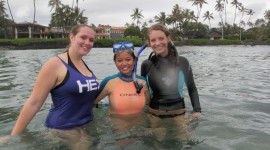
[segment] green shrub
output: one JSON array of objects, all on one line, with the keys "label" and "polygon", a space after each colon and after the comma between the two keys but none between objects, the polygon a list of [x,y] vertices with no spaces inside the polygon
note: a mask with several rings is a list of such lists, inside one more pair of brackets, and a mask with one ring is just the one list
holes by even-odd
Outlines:
[{"label": "green shrub", "polygon": [[67,38],[61,38],[51,39],[47,39],[31,38],[19,38],[17,39],[0,39],[0,42],[8,42],[15,46],[24,46],[30,43],[39,42],[48,42],[63,41],[69,41],[69,39]]},{"label": "green shrub", "polygon": [[240,40],[214,40],[213,42],[220,45],[236,45],[240,44]]},{"label": "green shrub", "polygon": [[189,45],[207,45],[209,42],[209,40],[205,39],[189,39],[191,40],[186,40],[186,44]]},{"label": "green shrub", "polygon": [[112,46],[114,42],[114,40],[112,39],[95,39],[94,42],[94,46],[97,47],[112,47]]},{"label": "green shrub", "polygon": [[116,38],[115,43],[122,42],[132,42],[133,43],[135,47],[139,47],[143,45],[144,43],[144,42],[141,38],[137,37],[128,37],[126,38],[121,39],[117,39]]},{"label": "green shrub", "polygon": [[36,41],[41,39],[31,38],[21,38],[19,39],[13,39],[9,41],[11,43],[16,46],[22,46],[26,45],[32,41]]},{"label": "green shrub", "polygon": [[269,45],[270,43],[270,38],[269,38],[266,40]]}]

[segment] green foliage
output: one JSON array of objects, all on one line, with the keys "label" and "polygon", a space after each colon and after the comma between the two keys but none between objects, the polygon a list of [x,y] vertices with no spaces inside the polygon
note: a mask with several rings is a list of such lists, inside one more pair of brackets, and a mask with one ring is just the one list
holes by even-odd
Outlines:
[{"label": "green foliage", "polygon": [[37,39],[33,38],[32,39],[28,38],[22,38],[20,39],[15,39],[9,40],[10,43],[17,46],[21,46],[26,45],[32,41],[36,41],[41,39]]},{"label": "green foliage", "polygon": [[121,42],[132,42],[133,43],[135,47],[139,47],[143,45],[144,43],[144,42],[141,38],[137,37],[129,37],[121,39],[116,39],[116,43]]},{"label": "green foliage", "polygon": [[131,36],[129,37],[137,36],[141,37],[142,35],[140,30],[138,26],[134,27],[135,26],[131,26],[127,28],[124,32],[124,36],[126,37]]},{"label": "green foliage", "polygon": [[270,43],[270,38],[269,38],[266,40],[269,45]]},{"label": "green foliage", "polygon": [[61,38],[51,39],[47,39],[31,38],[21,38],[17,39],[0,39],[0,42],[8,42],[15,46],[24,46],[30,43],[39,42],[63,42],[61,41],[66,42],[70,41],[69,40],[68,38]]},{"label": "green foliage", "polygon": [[94,47],[112,47],[112,46],[114,42],[114,40],[112,39],[95,39],[94,42]]},{"label": "green foliage", "polygon": [[189,45],[205,45],[209,43],[209,40],[203,39],[189,39],[191,40],[186,40],[186,44]]},{"label": "green foliage", "polygon": [[220,45],[239,45],[240,44],[240,40],[215,40],[212,42]]},{"label": "green foliage", "polygon": [[[240,40],[215,40],[199,39],[192,39],[190,40],[186,40],[185,43],[187,45],[210,45],[208,44],[213,45],[238,45],[240,44]],[[245,42],[250,42],[253,40],[244,40],[246,41],[242,41]]]}]

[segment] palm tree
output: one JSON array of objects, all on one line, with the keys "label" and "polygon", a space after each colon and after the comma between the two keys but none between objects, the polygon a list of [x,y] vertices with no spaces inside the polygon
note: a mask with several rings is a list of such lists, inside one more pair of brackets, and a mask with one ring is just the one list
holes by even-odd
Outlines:
[{"label": "palm tree", "polygon": [[[33,0],[34,8],[34,12],[33,21],[33,25],[32,29],[34,32],[35,28],[34,30],[35,21],[36,9],[35,0]],[[33,34],[33,33],[32,32],[32,34]],[[32,35],[32,37],[33,37],[33,36]]]},{"label": "palm tree", "polygon": [[11,17],[14,23],[15,23],[12,13],[9,3],[9,1],[7,0],[7,4],[10,12]]},{"label": "palm tree", "polygon": [[131,26],[130,25],[130,24],[126,22],[125,25],[127,27]]},{"label": "palm tree", "polygon": [[242,28],[244,28],[246,24],[243,20],[242,20],[245,13],[246,11],[247,13],[247,9],[241,4],[243,3],[239,3],[239,8],[238,6],[240,13],[241,11],[242,15],[239,22],[240,36],[240,43],[241,41],[241,32],[242,34],[241,30],[242,32]]},{"label": "palm tree", "polygon": [[258,19],[256,20],[254,25],[257,27],[261,27],[265,26],[265,20],[263,19]]},{"label": "palm tree", "polygon": [[0,2],[0,23],[1,21],[0,28],[0,33],[1,31],[1,27],[5,28],[4,29],[4,34],[5,38],[8,38],[8,33],[7,26],[8,22],[6,18],[8,17],[7,12],[6,14],[6,9],[4,5],[4,1],[2,0]]},{"label": "palm tree", "polygon": [[[76,6],[78,9],[78,6],[79,0],[76,0]],[[74,1],[75,0],[73,0],[73,1]],[[83,0],[83,1],[84,1],[85,0]]]},{"label": "palm tree", "polygon": [[36,10],[36,3],[35,5],[36,1],[37,0],[33,0],[34,8],[34,14],[33,23],[35,23]]},{"label": "palm tree", "polygon": [[159,15],[154,17],[155,18],[155,22],[156,22],[165,26],[166,26],[167,18],[165,12],[160,12],[160,14]]},{"label": "palm tree", "polygon": [[148,24],[149,22],[150,26],[152,25],[154,21],[151,19],[149,19]]},{"label": "palm tree", "polygon": [[236,0],[232,0],[234,1],[230,3],[234,6],[235,6],[235,13],[234,22],[232,23],[235,23],[236,15],[236,11],[239,6],[239,2]]},{"label": "palm tree", "polygon": [[196,23],[197,25],[198,21],[201,11],[203,4],[209,4],[204,0],[187,0],[193,2],[192,6],[195,5],[197,6],[197,12]]},{"label": "palm tree", "polygon": [[51,11],[50,9],[51,12],[52,10],[53,9],[55,8],[55,12],[57,12],[57,11],[62,5],[61,0],[50,0],[48,4],[49,7],[51,7]]},{"label": "palm tree", "polygon": [[249,22],[252,15],[256,14],[255,13],[252,9],[250,9],[247,11],[247,15],[249,15],[249,18],[247,22]]},{"label": "palm tree", "polygon": [[176,4],[173,8],[171,16],[170,14],[169,17],[173,25],[173,29],[176,25],[176,24],[178,17],[180,14],[180,8],[178,4]]},{"label": "palm tree", "polygon": [[88,20],[88,18],[83,16],[83,14],[85,10],[79,11],[81,10],[77,7],[76,6],[73,12],[72,19],[73,20],[75,21],[71,24],[73,25],[82,24],[87,24]]},{"label": "palm tree", "polygon": [[269,22],[270,20],[270,10],[266,10],[264,14],[264,18]]},{"label": "palm tree", "polygon": [[131,16],[133,21],[138,20],[136,21],[137,23],[137,27],[138,25],[140,22],[140,20],[145,16],[142,15],[142,11],[137,8],[136,7],[133,11],[133,14]]},{"label": "palm tree", "polygon": [[219,14],[221,21],[220,23],[222,24],[222,40],[224,37],[224,25],[222,13],[224,9],[224,4],[220,2],[222,1],[220,0],[215,1],[218,3],[215,5],[215,10],[219,12]]},{"label": "palm tree", "polygon": [[0,17],[3,18],[9,17],[8,16],[6,13],[6,9],[4,3],[4,1],[2,0],[0,2]]},{"label": "palm tree", "polygon": [[247,25],[251,28],[255,27],[253,26],[255,25],[251,22],[247,22]]},{"label": "palm tree", "polygon": [[[60,21],[62,20],[60,19],[63,19],[61,15],[60,16],[61,11],[62,10],[60,10],[63,5],[61,2],[61,0],[50,0],[48,4],[49,7],[51,7],[51,11],[50,9],[51,12],[54,8],[55,10],[54,9],[54,13],[51,14],[51,21],[50,26],[54,26],[59,27],[61,28],[62,26]],[[63,29],[64,31],[64,28]]]},{"label": "palm tree", "polygon": [[196,21],[196,17],[194,13],[195,12],[188,9],[185,9],[181,11],[179,16],[178,17],[178,21],[180,33],[181,31],[184,36],[186,33],[186,29],[190,23],[190,22],[195,21]]},{"label": "palm tree", "polygon": [[239,24],[240,32],[240,44],[241,42],[241,36],[242,30],[241,26],[243,26],[243,28],[246,24],[242,19]]},{"label": "palm tree", "polygon": [[225,24],[227,24],[227,9],[226,11],[227,8],[228,0],[223,0],[224,4],[225,16]]},{"label": "palm tree", "polygon": [[209,22],[209,28],[210,26],[209,31],[211,29],[211,25],[210,20],[213,19],[214,19],[213,15],[214,14],[209,12],[209,11],[206,11],[203,17],[204,19],[205,17],[204,21],[207,19]]}]

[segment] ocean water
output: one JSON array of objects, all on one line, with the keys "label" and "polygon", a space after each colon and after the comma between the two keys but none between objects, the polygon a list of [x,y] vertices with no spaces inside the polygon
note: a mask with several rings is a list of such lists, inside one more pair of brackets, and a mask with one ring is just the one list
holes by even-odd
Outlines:
[{"label": "ocean water", "polygon": [[[87,135],[65,142],[54,138],[51,130],[42,127],[52,103],[49,95],[41,109],[22,134],[9,138],[7,142],[3,143],[0,142],[0,149],[6,150],[53,149],[97,149],[116,150],[120,149],[137,150],[159,149],[170,150],[188,149],[197,150],[269,150],[270,136],[270,46],[205,46],[201,47],[195,46],[185,46],[183,47],[177,47],[179,55],[185,56],[189,61],[192,66],[195,82],[199,92],[202,111],[200,118],[196,120],[190,121],[190,116],[192,109],[186,87],[183,94],[184,94],[187,110],[186,119],[181,123],[175,124],[172,119],[163,119],[161,123],[155,124],[151,123],[147,114],[143,113],[137,116],[133,116],[121,117],[108,115],[108,107],[93,108],[95,116],[94,121],[84,126],[82,131]],[[47,49],[43,50],[18,50],[0,51],[0,138],[10,134],[22,107],[31,93],[33,87],[37,76],[44,63],[49,59],[64,51],[63,49]],[[94,48],[84,59],[90,68],[98,78],[100,82],[107,76],[118,72],[114,64],[112,50],[111,48]],[[148,58],[152,48],[148,48],[141,53],[139,58],[137,71],[140,75],[140,65],[143,60]]]}]

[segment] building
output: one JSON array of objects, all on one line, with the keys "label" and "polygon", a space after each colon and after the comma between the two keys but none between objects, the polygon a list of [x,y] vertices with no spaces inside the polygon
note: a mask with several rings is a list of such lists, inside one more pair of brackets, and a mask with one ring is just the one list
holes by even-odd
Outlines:
[{"label": "building", "polygon": [[210,39],[210,40],[221,39],[222,36],[216,32],[213,32],[209,35]]},{"label": "building", "polygon": [[[25,21],[26,22],[17,23],[12,25],[11,28],[12,33],[12,37],[16,39],[19,38],[42,38],[40,39],[46,38],[44,39],[51,38],[63,38],[67,37],[70,32],[70,29],[63,30],[63,28],[55,27],[49,27],[41,25],[36,23],[32,23]],[[102,25],[104,26],[97,27],[94,29],[95,33],[95,39],[115,39],[124,38],[124,31],[128,28],[126,27],[112,27],[108,25]]]},{"label": "building", "polygon": [[70,35],[70,31],[71,29],[70,28],[66,29],[59,27],[52,27],[51,26],[50,31],[51,38],[63,38],[68,37],[69,33]]},{"label": "building", "polygon": [[95,33],[95,39],[115,39],[124,38],[124,31],[128,28],[126,27],[112,27],[108,25],[102,25],[104,26],[97,27],[94,29]]},{"label": "building", "polygon": [[24,22],[18,23],[11,25],[12,37],[16,39],[19,38],[48,38],[48,34],[47,32],[49,31],[49,27],[38,24],[36,23],[38,22],[32,23],[26,21]]}]

